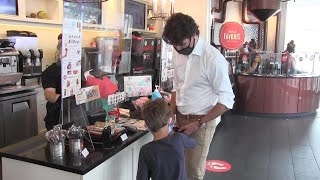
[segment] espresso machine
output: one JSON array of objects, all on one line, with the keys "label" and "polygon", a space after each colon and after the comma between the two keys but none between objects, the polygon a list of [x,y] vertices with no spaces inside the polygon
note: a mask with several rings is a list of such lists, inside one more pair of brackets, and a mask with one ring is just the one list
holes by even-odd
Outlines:
[{"label": "espresso machine", "polygon": [[0,88],[5,85],[14,85],[18,82],[19,82],[22,76],[22,73],[18,72],[18,58],[19,52],[14,48],[15,40],[13,39],[0,39]]}]

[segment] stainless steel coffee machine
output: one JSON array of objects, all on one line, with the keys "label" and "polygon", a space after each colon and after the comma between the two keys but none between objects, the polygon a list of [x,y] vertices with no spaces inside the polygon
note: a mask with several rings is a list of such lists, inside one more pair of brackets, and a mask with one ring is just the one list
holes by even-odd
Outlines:
[{"label": "stainless steel coffee machine", "polygon": [[18,71],[18,58],[19,52],[14,48],[15,40],[13,39],[0,39],[0,86],[7,85],[15,85],[21,78],[23,74],[19,72]]}]

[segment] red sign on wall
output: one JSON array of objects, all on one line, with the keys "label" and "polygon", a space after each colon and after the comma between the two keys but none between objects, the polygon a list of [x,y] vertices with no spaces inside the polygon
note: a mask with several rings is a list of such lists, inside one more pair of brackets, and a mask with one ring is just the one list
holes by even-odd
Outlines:
[{"label": "red sign on wall", "polygon": [[207,171],[216,172],[223,173],[221,172],[226,172],[230,170],[231,170],[231,165],[228,163],[223,161],[217,160],[210,160],[206,161],[206,169]]},{"label": "red sign on wall", "polygon": [[238,23],[234,22],[228,22],[224,24],[223,24],[220,30],[219,38],[220,44],[221,42],[222,47],[228,50],[232,50],[239,49],[243,43],[245,38],[245,35],[243,27]]}]

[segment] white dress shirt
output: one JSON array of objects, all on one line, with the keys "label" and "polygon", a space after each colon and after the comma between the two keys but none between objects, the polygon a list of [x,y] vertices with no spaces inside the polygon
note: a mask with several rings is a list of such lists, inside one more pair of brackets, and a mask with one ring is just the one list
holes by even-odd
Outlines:
[{"label": "white dress shirt", "polygon": [[205,115],[218,103],[222,104],[229,109],[232,108],[234,101],[234,96],[228,73],[228,63],[219,51],[208,43],[206,43],[199,37],[198,41],[195,46],[193,51],[189,56],[178,54],[175,50],[172,63],[174,70],[174,77],[173,86],[176,93],[176,101],[177,109],[180,113],[184,114]]}]

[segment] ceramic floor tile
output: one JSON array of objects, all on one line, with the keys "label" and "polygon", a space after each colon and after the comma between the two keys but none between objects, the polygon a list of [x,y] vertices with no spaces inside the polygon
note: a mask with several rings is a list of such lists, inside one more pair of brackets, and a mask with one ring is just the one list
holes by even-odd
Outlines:
[{"label": "ceramic floor tile", "polygon": [[[309,116],[291,119],[283,118],[259,117],[254,117],[229,114],[225,116],[222,124],[218,127],[209,151],[208,159],[218,159],[226,161],[232,165],[232,169],[228,172],[224,173],[219,173],[207,172],[204,179],[207,180],[320,180],[320,171],[318,165],[320,162],[320,115]],[[317,113],[320,114],[320,109]]]},{"label": "ceramic floor tile", "polygon": [[298,175],[296,175],[295,178],[297,180],[320,180],[320,178],[316,178],[308,176]]},{"label": "ceramic floor tile", "polygon": [[306,159],[313,159],[315,158],[311,148],[310,146],[293,145],[291,147],[292,157],[294,157]]},{"label": "ceramic floor tile", "polygon": [[316,178],[320,178],[320,172],[317,164],[315,160],[304,159],[300,158],[293,158],[293,162],[294,170],[295,175],[300,175],[312,177]]}]

